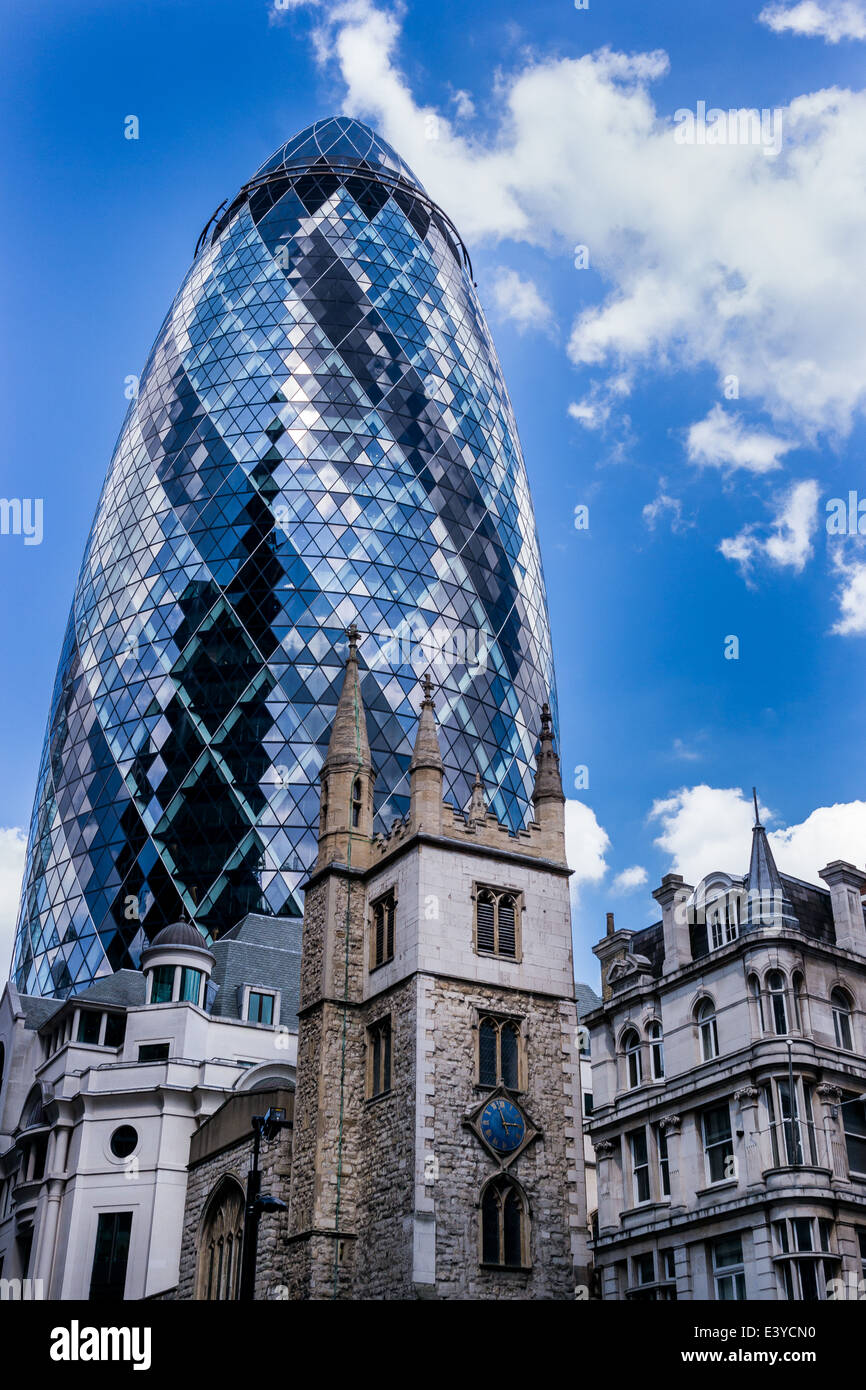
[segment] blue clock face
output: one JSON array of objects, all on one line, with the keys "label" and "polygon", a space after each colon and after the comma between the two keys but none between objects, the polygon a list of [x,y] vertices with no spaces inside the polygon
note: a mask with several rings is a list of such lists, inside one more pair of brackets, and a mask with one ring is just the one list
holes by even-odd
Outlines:
[{"label": "blue clock face", "polygon": [[525,1121],[520,1111],[514,1103],[503,1097],[499,1097],[487,1103],[480,1115],[480,1128],[485,1141],[498,1153],[509,1153],[520,1147],[525,1137],[526,1131]]}]

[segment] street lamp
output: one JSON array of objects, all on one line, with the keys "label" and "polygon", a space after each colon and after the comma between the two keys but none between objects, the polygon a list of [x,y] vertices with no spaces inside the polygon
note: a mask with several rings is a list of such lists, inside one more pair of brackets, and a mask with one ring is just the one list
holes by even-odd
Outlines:
[{"label": "street lamp", "polygon": [[244,1221],[239,1301],[250,1301],[254,1299],[259,1221],[263,1212],[273,1212],[286,1210],[286,1203],[274,1196],[260,1193],[261,1174],[259,1168],[260,1145],[263,1139],[267,1142],[274,1140],[282,1129],[290,1126],[284,1108],[270,1107],[264,1116],[252,1116],[253,1147],[252,1160],[248,1176]]}]

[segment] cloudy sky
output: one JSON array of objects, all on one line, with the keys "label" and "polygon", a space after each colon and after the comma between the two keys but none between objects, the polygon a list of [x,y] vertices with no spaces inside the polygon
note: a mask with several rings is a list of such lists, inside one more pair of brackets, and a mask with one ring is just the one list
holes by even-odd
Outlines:
[{"label": "cloudy sky", "polygon": [[[639,928],[655,918],[651,889],[672,868],[693,881],[712,868],[746,869],[752,784],[756,784],[782,869],[810,879],[833,857],[866,862],[866,760],[859,708],[866,650],[866,236],[866,4],[860,0],[650,5],[640,0],[541,3],[229,0],[75,0],[63,6],[35,0],[5,17],[0,106],[7,137],[5,263],[16,271],[8,282],[0,399],[4,428],[2,495],[45,498],[43,544],[0,536],[4,677],[0,706],[0,952],[6,965],[44,722],[69,599],[102,477],[125,409],[124,378],[138,372],[206,219],[280,142],[316,118],[343,111],[371,122],[395,145],[464,234],[514,401],[537,511],[550,603],[561,707],[579,975],[598,984],[591,949],[611,908],[619,925]],[[127,115],[139,116],[140,139],[122,138]]]}]

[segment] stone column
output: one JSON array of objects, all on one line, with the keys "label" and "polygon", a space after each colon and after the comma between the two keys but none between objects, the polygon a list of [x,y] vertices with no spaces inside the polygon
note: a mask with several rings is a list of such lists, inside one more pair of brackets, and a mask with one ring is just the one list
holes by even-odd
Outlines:
[{"label": "stone column", "polygon": [[761,1147],[757,1108],[759,1093],[757,1088],[750,1083],[740,1086],[734,1093],[734,1100],[739,1106],[742,1132],[742,1144],[745,1166],[745,1173],[741,1175],[746,1187],[763,1187],[763,1157]]},{"label": "stone column", "polygon": [[665,1135],[667,1146],[671,1209],[672,1212],[683,1210],[687,1207],[680,1170],[681,1150],[681,1117],[677,1114],[672,1114],[663,1118],[659,1123],[659,1128]]},{"label": "stone column", "polygon": [[598,1193],[598,1223],[600,1235],[604,1230],[619,1229],[619,1214],[623,1204],[622,1181],[621,1169],[615,1162],[616,1145],[611,1140],[601,1139],[593,1141],[596,1158],[596,1165]]},{"label": "stone column", "polygon": [[819,1152],[819,1164],[830,1168],[835,1183],[842,1183],[847,1186],[849,1182],[848,1164],[841,1107],[842,1101],[842,1090],[832,1083],[823,1083],[817,1087],[817,1093],[821,1106],[821,1119],[820,1128],[824,1150],[823,1154]]}]

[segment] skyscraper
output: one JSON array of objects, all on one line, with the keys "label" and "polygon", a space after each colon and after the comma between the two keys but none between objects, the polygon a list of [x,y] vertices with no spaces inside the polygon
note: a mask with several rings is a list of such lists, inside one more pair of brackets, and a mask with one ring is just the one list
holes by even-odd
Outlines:
[{"label": "skyscraper", "polygon": [[220,935],[248,911],[299,916],[298,884],[315,858],[318,778],[341,681],[347,624],[357,624],[380,829],[405,812],[419,673],[429,666],[437,679],[446,794],[463,807],[471,794],[466,768],[477,765],[491,808],[516,831],[528,815],[537,727],[545,699],[556,705],[545,592],[528,485],[510,402],[459,234],[396,153],[365,125],[342,116],[318,122],[284,145],[209,222],[147,361],[112,458],[84,556],[56,678],[31,827],[13,970],[18,987],[30,994],[66,994],[137,960],[146,940],[184,908],[208,938]]}]

